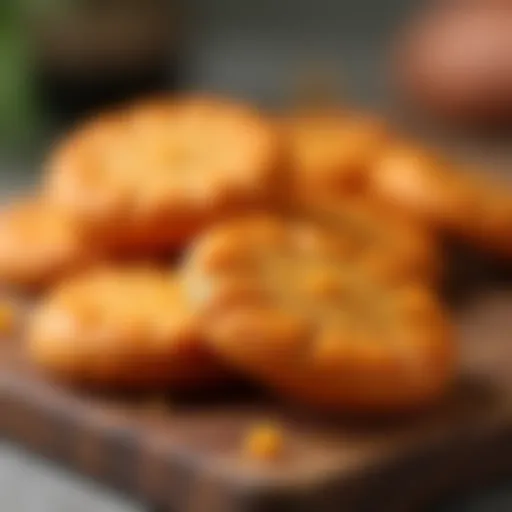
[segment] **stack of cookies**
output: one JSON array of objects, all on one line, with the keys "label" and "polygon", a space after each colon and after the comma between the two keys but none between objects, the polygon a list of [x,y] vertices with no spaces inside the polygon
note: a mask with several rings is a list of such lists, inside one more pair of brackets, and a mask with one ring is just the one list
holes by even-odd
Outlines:
[{"label": "stack of cookies", "polygon": [[379,118],[333,109],[301,111],[279,119],[268,117],[250,106],[206,95],[154,99],[105,113],[74,130],[50,152],[39,191],[5,208],[0,217],[0,279],[4,285],[37,292],[36,306],[28,321],[26,343],[29,359],[50,377],[72,384],[103,389],[168,390],[212,387],[243,377],[276,394],[280,399],[328,411],[390,412],[414,409],[437,400],[447,391],[454,377],[457,360],[450,320],[437,291],[442,268],[438,238],[447,234],[478,243],[505,256],[512,256],[512,195],[499,186],[467,176],[391,131]]}]

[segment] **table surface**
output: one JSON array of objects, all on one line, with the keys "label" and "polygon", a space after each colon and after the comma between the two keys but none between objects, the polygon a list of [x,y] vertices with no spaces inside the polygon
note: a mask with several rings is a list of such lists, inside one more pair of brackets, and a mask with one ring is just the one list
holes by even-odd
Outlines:
[{"label": "table surface", "polygon": [[[388,0],[384,2],[361,0],[343,3],[336,0],[298,0],[289,3],[264,0],[250,3],[231,0],[195,0],[190,3],[199,9],[197,22],[199,38],[190,57],[189,76],[191,84],[268,102],[278,101],[293,89],[293,75],[304,63],[319,57],[333,64],[347,94],[368,105],[381,107],[389,104],[384,82],[380,80],[386,39],[412,4],[412,0]],[[8,443],[0,442],[0,510],[8,512],[137,512],[145,510],[144,506],[133,502]],[[435,508],[444,512],[504,512],[512,510],[512,481],[502,483],[488,491],[481,491]],[[0,166],[0,190],[4,198],[30,185],[37,176],[34,165],[3,162]]]}]

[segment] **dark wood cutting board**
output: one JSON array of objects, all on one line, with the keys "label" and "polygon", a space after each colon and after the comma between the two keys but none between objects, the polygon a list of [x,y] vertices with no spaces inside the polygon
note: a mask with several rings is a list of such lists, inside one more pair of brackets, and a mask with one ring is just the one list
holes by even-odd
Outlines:
[{"label": "dark wood cutting board", "polygon": [[[246,396],[219,398],[170,399],[169,406],[139,398],[100,397],[78,393],[45,380],[23,359],[22,345],[17,340],[1,342],[0,351],[0,436],[8,437],[94,478],[124,490],[163,510],[190,512],[270,512],[393,511],[418,510],[447,492],[458,491],[512,470],[512,339],[512,287],[503,285],[503,279],[494,279],[495,284],[461,293],[464,303],[454,314],[460,327],[462,361],[459,382],[445,402],[419,416],[378,423],[344,419],[328,420],[303,412],[287,410],[265,399]],[[241,442],[251,425],[266,419],[276,419],[282,423],[286,438],[284,458],[275,464],[264,465],[249,461],[241,451]]]}]

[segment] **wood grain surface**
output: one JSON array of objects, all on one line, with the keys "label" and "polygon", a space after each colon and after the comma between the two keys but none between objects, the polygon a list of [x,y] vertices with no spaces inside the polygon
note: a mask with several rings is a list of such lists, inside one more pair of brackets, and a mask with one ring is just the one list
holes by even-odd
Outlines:
[{"label": "wood grain surface", "polygon": [[[125,491],[163,509],[190,512],[286,512],[375,511],[417,511],[449,491],[460,491],[512,470],[512,310],[512,290],[509,277],[491,262],[483,273],[485,265],[465,258],[454,273],[455,285],[450,287],[455,317],[460,329],[461,368],[459,381],[445,402],[419,416],[376,422],[342,418],[320,418],[305,411],[286,409],[283,405],[245,391],[232,396],[171,397],[97,396],[67,389],[40,376],[24,359],[22,338],[2,342],[0,349],[0,435],[15,440],[44,455],[61,461],[80,472]],[[282,424],[286,437],[284,457],[275,464],[259,464],[248,460],[241,451],[242,439],[252,424],[273,418]]]}]

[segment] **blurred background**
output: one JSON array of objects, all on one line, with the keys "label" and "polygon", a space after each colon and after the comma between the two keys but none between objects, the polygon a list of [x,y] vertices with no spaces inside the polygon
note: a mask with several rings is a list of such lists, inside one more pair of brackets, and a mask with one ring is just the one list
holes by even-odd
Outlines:
[{"label": "blurred background", "polygon": [[[165,90],[199,89],[224,93],[247,99],[269,108],[283,108],[299,90],[303,81],[317,77],[338,100],[377,110],[417,133],[469,158],[482,160],[489,166],[507,170],[512,162],[510,136],[506,129],[495,130],[487,118],[494,120],[496,111],[510,121],[512,81],[512,17],[490,15],[503,20],[496,30],[481,29],[482,37],[469,30],[470,40],[484,41],[466,54],[481,55],[480,63],[493,62],[492,70],[478,62],[461,65],[462,72],[476,68],[476,80],[463,78],[462,83],[479,83],[480,77],[495,74],[497,84],[484,84],[474,95],[499,97],[502,103],[489,109],[490,115],[481,116],[480,97],[473,102],[469,92],[465,115],[441,114],[440,104],[451,104],[450,99],[438,100],[436,94],[415,93],[406,76],[419,76],[405,56],[403,63],[396,65],[396,49],[409,44],[405,34],[423,12],[446,9],[446,4],[465,4],[464,9],[474,9],[478,1],[364,0],[126,0],[1,0],[0,5],[0,188],[4,196],[35,181],[44,155],[53,139],[79,120],[93,112],[128,99]],[[137,505],[122,502],[98,489],[0,442],[0,509],[7,512],[138,511]],[[446,510],[512,511],[512,482],[485,496],[462,497]],[[456,56],[454,66],[442,62],[421,82],[436,91],[432,76],[439,76],[438,69],[458,69]],[[510,13],[511,2],[499,0],[480,0],[481,5],[499,4]],[[449,41],[466,48],[467,34],[462,33]],[[451,43],[440,50],[426,42],[428,56],[443,52]],[[441,85],[437,89],[449,90],[458,98],[457,87]],[[488,15],[478,11],[474,16],[476,25]],[[412,51],[412,62],[419,62],[422,54]],[[503,34],[491,44],[489,34]]]},{"label": "blurred background", "polygon": [[[480,83],[480,77],[496,76],[483,86],[475,85],[475,95],[502,98],[494,109],[486,107],[491,118],[497,112],[511,120],[512,44],[510,26],[510,2],[501,0],[461,2],[457,0],[436,1],[432,0],[297,0],[293,2],[212,0],[3,0],[0,6],[0,146],[2,157],[34,154],[36,161],[48,140],[70,123],[91,111],[129,98],[164,89],[196,88],[223,92],[271,106],[282,105],[297,91],[301,81],[315,73],[324,80],[328,80],[340,99],[378,109],[428,136],[472,149],[475,141],[459,131],[448,129],[442,115],[434,123],[420,112],[436,111],[465,95],[464,84]],[[444,23],[446,29],[440,35],[429,28],[416,27],[418,18],[451,18],[442,12],[457,4],[474,15],[465,22]],[[466,121],[478,116],[478,101],[469,94]],[[492,158],[501,162],[505,145],[500,137],[500,144],[493,148]],[[488,14],[491,4],[502,4],[509,14]],[[420,97],[416,104],[407,102],[410,91]],[[396,59],[397,48],[408,56]],[[474,47],[472,53],[464,50],[470,42]],[[496,20],[502,20],[501,28],[495,30]],[[430,71],[424,78],[417,69]],[[412,43],[404,35],[413,32]],[[437,91],[442,91],[443,99],[436,98]],[[494,87],[495,83],[500,83],[499,94]],[[442,25],[435,19],[430,25]]]},{"label": "blurred background", "polygon": [[[0,141],[4,147],[31,147],[52,129],[83,115],[89,111],[139,95],[164,89],[199,88],[227,93],[272,106],[284,104],[308,74],[323,75],[342,100],[380,109],[392,116],[403,118],[425,131],[446,133],[445,122],[427,125],[405,101],[410,91],[426,103],[440,89],[446,90],[443,99],[432,100],[431,111],[464,95],[464,82],[475,82],[494,73],[497,78],[486,82],[501,82],[502,103],[495,110],[506,111],[510,122],[510,54],[512,50],[509,13],[500,29],[489,28],[496,20],[479,23],[480,18],[505,18],[501,13],[490,14],[472,5],[509,4],[506,0],[479,1],[389,0],[382,2],[374,0],[297,0],[292,2],[212,0],[4,0],[0,7]],[[450,4],[467,6],[457,10],[475,11],[472,20],[441,23],[446,18],[464,18],[463,14],[449,15]],[[421,18],[438,17],[431,25],[450,25],[439,33],[416,22]],[[470,113],[465,120],[478,116],[478,104],[465,107]],[[482,86],[480,95],[497,96],[495,88]],[[397,48],[406,55],[396,64]],[[488,34],[505,33],[495,42]],[[421,77],[417,67],[431,71]],[[396,86],[408,80],[415,85]],[[471,41],[474,52],[465,51]],[[468,53],[476,56],[466,63]],[[458,131],[451,131],[450,137],[458,136]],[[497,63],[492,70],[488,62]],[[411,31],[415,37],[405,37]]]}]

